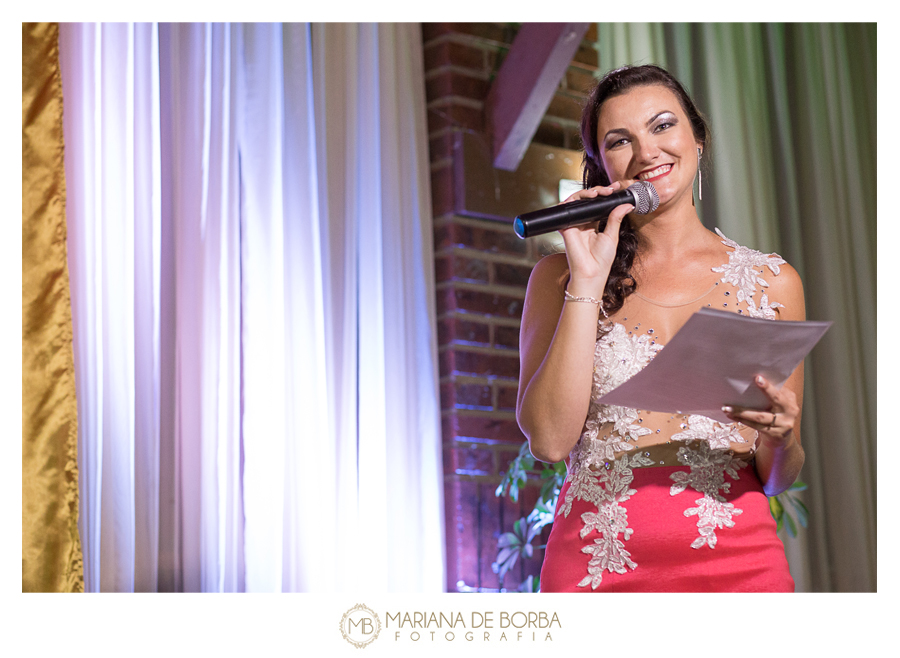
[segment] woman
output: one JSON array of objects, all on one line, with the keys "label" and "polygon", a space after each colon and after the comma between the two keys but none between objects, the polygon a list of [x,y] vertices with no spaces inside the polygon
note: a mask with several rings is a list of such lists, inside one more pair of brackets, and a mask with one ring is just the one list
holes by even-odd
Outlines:
[{"label": "woman", "polygon": [[640,180],[650,181],[659,193],[659,209],[648,215],[630,215],[633,205],[618,206],[603,223],[564,229],[565,253],[550,255],[536,265],[528,285],[521,327],[521,363],[517,418],[536,458],[550,463],[566,459],[569,473],[560,495],[541,575],[542,591],[793,591],[793,584],[766,498],[790,487],[804,462],[799,430],[803,372],[802,363],[780,389],[759,377],[757,384],[770,402],[766,409],[725,408],[730,425],[704,418],[599,405],[594,401],[641,370],[698,308],[709,307],[775,320],[804,320],[803,290],[797,272],[777,256],[761,254],[707,230],[699,220],[693,201],[693,183],[709,140],[706,123],[680,84],[659,66],[638,66],[610,71],[592,92],[582,118],[585,187],[566,202],[610,194]]}]

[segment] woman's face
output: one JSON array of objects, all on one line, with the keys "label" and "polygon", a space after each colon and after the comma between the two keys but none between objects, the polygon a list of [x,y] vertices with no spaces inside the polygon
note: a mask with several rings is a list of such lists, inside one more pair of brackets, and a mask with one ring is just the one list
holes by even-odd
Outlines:
[{"label": "woman's face", "polygon": [[680,201],[690,203],[694,178],[697,171],[697,149],[702,145],[695,139],[691,125],[676,95],[666,87],[659,85],[649,85],[634,88],[623,94],[609,98],[601,106],[598,121],[598,142],[600,158],[611,182],[619,180],[624,188],[639,180],[649,181],[655,186],[660,199],[660,207],[674,204]]}]

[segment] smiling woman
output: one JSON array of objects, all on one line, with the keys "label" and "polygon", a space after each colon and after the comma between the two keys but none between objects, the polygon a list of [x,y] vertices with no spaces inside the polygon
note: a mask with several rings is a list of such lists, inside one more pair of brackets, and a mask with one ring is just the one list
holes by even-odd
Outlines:
[{"label": "smiling woman", "polygon": [[583,115],[584,187],[566,201],[606,196],[639,180],[653,182],[661,201],[656,211],[638,216],[630,204],[618,206],[605,221],[562,230],[566,251],[540,260],[529,281],[521,327],[521,361],[517,417],[535,458],[550,462],[566,460],[568,474],[560,495],[541,575],[542,591],[793,591],[794,586],[766,497],[784,490],[796,479],[804,458],[799,435],[803,364],[779,390],[760,377],[757,384],[770,403],[763,409],[727,409],[728,424],[697,415],[670,414],[598,404],[597,400],[646,366],[697,309],[709,307],[768,320],[804,320],[803,288],[797,273],[778,256],[751,250],[703,227],[693,202],[693,182],[709,138],[706,123],[680,84],[659,66],[616,69],[603,78],[591,95]]},{"label": "smiling woman", "polygon": [[598,127],[601,160],[604,169],[613,180],[638,180],[652,182],[660,196],[660,205],[670,204],[690,195],[699,160],[697,154],[702,152],[703,145],[694,135],[690,125],[674,94],[665,87],[654,85],[642,89],[640,93],[625,94],[609,99],[605,105],[601,122]]}]

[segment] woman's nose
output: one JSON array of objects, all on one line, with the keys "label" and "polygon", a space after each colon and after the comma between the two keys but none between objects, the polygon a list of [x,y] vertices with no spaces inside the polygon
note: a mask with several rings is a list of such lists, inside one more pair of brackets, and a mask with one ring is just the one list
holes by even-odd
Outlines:
[{"label": "woman's nose", "polygon": [[633,142],[635,149],[635,157],[641,162],[653,162],[660,154],[660,150],[653,139],[643,139],[641,140],[636,140]]}]

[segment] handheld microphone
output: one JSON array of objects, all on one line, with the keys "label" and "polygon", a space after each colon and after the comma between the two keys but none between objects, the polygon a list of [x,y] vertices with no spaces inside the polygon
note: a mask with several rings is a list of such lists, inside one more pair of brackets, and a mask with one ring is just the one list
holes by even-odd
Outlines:
[{"label": "handheld microphone", "polygon": [[647,214],[656,210],[659,205],[658,194],[651,183],[639,180],[624,190],[605,196],[579,200],[522,214],[514,219],[514,232],[521,238],[531,237],[607,218],[614,208],[623,204],[633,204],[635,208],[633,212],[637,214]]}]

